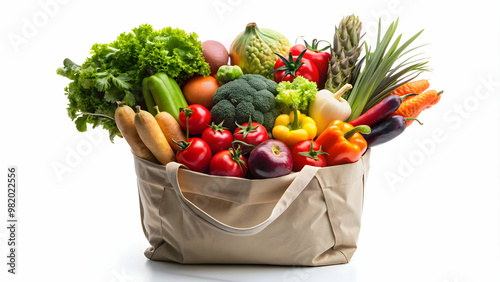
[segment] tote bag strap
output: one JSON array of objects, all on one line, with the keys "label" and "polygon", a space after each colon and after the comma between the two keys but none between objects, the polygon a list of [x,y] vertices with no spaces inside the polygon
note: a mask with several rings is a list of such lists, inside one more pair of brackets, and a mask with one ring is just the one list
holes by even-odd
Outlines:
[{"label": "tote bag strap", "polygon": [[269,217],[262,222],[254,226],[246,228],[240,228],[231,226],[221,222],[208,214],[186,198],[184,196],[179,186],[178,177],[178,170],[184,166],[176,162],[169,162],[166,166],[167,175],[181,203],[190,210],[198,217],[214,227],[233,234],[246,235],[253,235],[258,233],[264,229],[278,218],[282,214],[283,214],[299,195],[308,185],[315,176],[319,168],[311,166],[305,166],[297,175],[278,201],[272,211]]}]

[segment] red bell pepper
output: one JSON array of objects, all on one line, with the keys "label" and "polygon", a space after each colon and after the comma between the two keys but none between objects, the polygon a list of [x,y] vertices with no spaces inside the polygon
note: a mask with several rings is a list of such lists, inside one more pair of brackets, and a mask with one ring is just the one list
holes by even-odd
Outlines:
[{"label": "red bell pepper", "polygon": [[298,56],[303,50],[307,50],[306,51],[303,57],[311,61],[316,67],[318,71],[319,78],[318,85],[318,89],[323,89],[326,81],[328,71],[329,63],[331,59],[331,53],[326,51],[331,46],[327,46],[321,49],[318,48],[318,43],[322,41],[314,39],[311,46],[305,40],[304,43],[305,45],[301,44],[297,44],[291,47],[290,51],[294,56]]}]

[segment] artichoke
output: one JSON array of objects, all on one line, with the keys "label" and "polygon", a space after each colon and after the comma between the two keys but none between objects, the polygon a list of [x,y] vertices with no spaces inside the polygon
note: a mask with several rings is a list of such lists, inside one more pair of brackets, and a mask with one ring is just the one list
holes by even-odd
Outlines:
[{"label": "artichoke", "polygon": [[249,23],[246,27],[245,31],[241,32],[233,41],[230,47],[230,54],[231,65],[239,65],[244,74],[259,74],[265,77],[272,79],[272,75],[270,73],[274,68],[275,63],[278,57],[275,53],[285,56],[288,54],[291,45],[287,38],[278,32],[269,29],[261,28],[259,29],[255,23]]}]

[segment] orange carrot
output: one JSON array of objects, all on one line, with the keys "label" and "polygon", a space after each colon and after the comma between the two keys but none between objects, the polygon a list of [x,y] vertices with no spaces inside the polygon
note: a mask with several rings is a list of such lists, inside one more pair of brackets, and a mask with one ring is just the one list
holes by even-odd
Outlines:
[{"label": "orange carrot", "polygon": [[440,101],[441,97],[440,93],[439,95],[438,93],[438,97],[433,100],[430,104],[426,106],[424,110],[428,109],[435,105]]},{"label": "orange carrot", "polygon": [[[393,115],[400,115],[406,118],[417,118],[420,113],[431,103],[440,96],[443,91],[438,92],[435,90],[428,90],[423,93],[405,100],[396,111]],[[406,123],[408,127],[414,120],[407,120]]]},{"label": "orange carrot", "polygon": [[395,89],[391,94],[402,96],[407,94],[414,93],[420,94],[424,92],[427,88],[429,88],[430,84],[428,80],[422,79],[424,80],[420,80],[412,81],[408,82]]}]

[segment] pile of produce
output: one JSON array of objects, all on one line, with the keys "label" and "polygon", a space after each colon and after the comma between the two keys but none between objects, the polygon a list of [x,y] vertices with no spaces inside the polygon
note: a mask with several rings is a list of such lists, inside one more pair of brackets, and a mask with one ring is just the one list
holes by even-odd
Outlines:
[{"label": "pile of produce", "polygon": [[248,24],[243,32],[237,35],[228,50],[223,43],[213,40],[199,42],[197,34],[170,27],[156,30],[149,25],[142,25],[128,33],[120,34],[113,43],[92,45],[92,55],[79,65],[66,58],[57,73],[71,80],[65,91],[69,101],[68,113],[79,131],[86,131],[88,124],[108,130],[111,140],[116,136],[124,138],[136,156],[161,165],[176,161],[195,171],[215,175],[251,178],[268,178],[281,176],[301,169],[306,165],[323,167],[356,162],[369,148],[389,142],[401,134],[415,121],[420,124],[419,115],[439,102],[443,92],[430,89],[429,80],[416,78],[419,74],[429,71],[427,61],[414,54],[420,46],[411,46],[422,31],[402,42],[402,34],[394,38],[399,21],[393,22],[384,33],[379,22],[377,41],[373,50],[367,42],[362,42],[362,24],[358,17],[352,15],[342,19],[334,29],[332,41],[314,39],[309,43],[291,45],[286,37],[277,31],[257,27],[255,23]]}]

